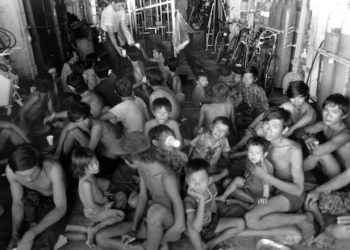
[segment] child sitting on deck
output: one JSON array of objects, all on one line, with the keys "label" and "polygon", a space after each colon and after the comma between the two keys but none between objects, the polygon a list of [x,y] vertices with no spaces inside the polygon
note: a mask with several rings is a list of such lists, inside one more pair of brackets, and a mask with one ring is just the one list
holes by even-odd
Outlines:
[{"label": "child sitting on deck", "polygon": [[191,158],[200,158],[204,159],[209,162],[210,167],[208,170],[209,174],[213,175],[212,177],[214,182],[217,182],[222,179],[228,175],[228,169],[217,166],[217,164],[221,155],[228,161],[228,153],[230,149],[229,143],[227,137],[229,133],[230,129],[230,121],[225,117],[216,117],[212,122],[211,127],[211,131],[200,134],[194,139],[190,143],[191,148],[189,154]]},{"label": "child sitting on deck", "polygon": [[186,181],[188,185],[188,194],[184,201],[187,225],[187,229],[188,235],[193,245],[195,250],[214,249],[215,246],[235,236],[239,233],[244,230],[245,226],[244,220],[240,218],[233,218],[225,216],[225,215],[217,205],[215,199],[217,192],[215,185],[209,175],[208,170],[210,167],[206,161],[202,159],[194,159],[189,162],[186,171]]},{"label": "child sitting on deck", "polygon": [[244,178],[240,177],[236,177],[229,185],[221,196],[217,197],[217,200],[229,203],[226,198],[233,193],[239,200],[245,203],[237,202],[237,203],[244,206],[247,209],[256,205],[257,204],[265,204],[270,196],[270,187],[261,179],[253,174],[252,170],[257,167],[264,168],[268,173],[273,174],[273,166],[271,162],[267,159],[269,143],[265,138],[256,136],[257,137],[252,137],[247,141],[248,157],[246,163],[246,167],[245,174]]},{"label": "child sitting on deck", "polygon": [[200,107],[202,104],[211,102],[211,98],[207,96],[205,89],[205,87],[207,87],[209,83],[207,75],[202,71],[200,71],[200,72],[196,74],[196,85],[193,91],[192,96],[192,101],[195,107]]},{"label": "child sitting on deck", "polygon": [[175,136],[176,139],[180,141],[181,145],[182,143],[182,136],[180,131],[178,122],[169,118],[169,115],[172,109],[172,107],[170,101],[166,98],[159,98],[155,99],[152,105],[153,114],[156,117],[146,122],[144,131],[146,135],[147,135],[150,130],[154,127],[158,125],[163,124],[167,126],[174,132]]},{"label": "child sitting on deck", "polygon": [[88,148],[82,148],[80,147],[73,151],[72,156],[72,163],[71,163],[73,174],[76,178],[79,178],[78,189],[78,194],[83,206],[83,211],[85,216],[97,224],[93,226],[88,227],[87,232],[87,243],[89,247],[93,247],[95,235],[98,231],[106,227],[115,223],[120,222],[124,219],[125,215],[123,211],[116,209],[112,209],[114,203],[109,201],[105,195],[109,182],[109,181],[95,177],[94,175],[99,173],[99,163],[93,151]]}]

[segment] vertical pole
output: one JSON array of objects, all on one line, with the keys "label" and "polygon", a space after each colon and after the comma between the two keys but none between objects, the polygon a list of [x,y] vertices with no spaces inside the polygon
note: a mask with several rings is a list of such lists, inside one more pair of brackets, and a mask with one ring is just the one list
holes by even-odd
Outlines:
[{"label": "vertical pole", "polygon": [[53,15],[53,20],[55,32],[57,43],[60,55],[61,62],[64,62],[64,56],[62,44],[61,37],[61,33],[59,27],[55,5],[54,0],[50,0],[50,5],[51,11]]},{"label": "vertical pole", "polygon": [[302,4],[302,8],[298,26],[299,28],[297,34],[296,48],[295,48],[293,64],[293,72],[297,73],[299,71],[300,67],[300,57],[302,53],[304,40],[305,35],[305,31],[307,23],[308,5],[308,0],[303,0]]},{"label": "vertical pole", "polygon": [[172,19],[171,17],[172,21],[172,40],[174,52],[174,57],[176,57],[175,46],[175,33],[174,35],[175,27],[175,0],[171,0],[171,11]]}]

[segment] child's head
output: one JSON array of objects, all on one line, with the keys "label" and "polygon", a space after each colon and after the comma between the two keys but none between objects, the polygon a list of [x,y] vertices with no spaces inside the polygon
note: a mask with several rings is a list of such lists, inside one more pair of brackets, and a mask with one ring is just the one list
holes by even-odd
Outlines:
[{"label": "child's head", "polygon": [[66,52],[64,58],[65,58],[65,62],[75,63],[78,62],[79,58],[79,55],[77,51],[75,50],[70,50]]},{"label": "child's head", "polygon": [[178,65],[178,62],[176,58],[174,57],[172,57],[167,60],[167,65],[169,69],[171,72],[175,72]]},{"label": "child's head", "polygon": [[243,67],[234,67],[233,71],[234,73],[234,82],[235,84],[239,84],[242,83],[242,82],[244,71],[242,68]]},{"label": "child's head", "polygon": [[157,60],[164,59],[166,58],[166,49],[162,44],[158,43],[153,46],[153,58]]},{"label": "child's head", "polygon": [[167,139],[170,137],[174,138],[175,137],[174,132],[167,126],[162,124],[156,126],[151,129],[150,130],[148,134],[150,140],[153,145],[157,148],[164,151],[173,151],[176,147],[173,145],[169,145],[169,143],[167,143]]},{"label": "child's head", "polygon": [[67,78],[67,83],[69,88],[74,92],[78,94],[81,94],[88,90],[88,87],[85,82],[84,79],[81,74],[75,73],[71,73]]},{"label": "child's head", "polygon": [[250,66],[244,69],[243,78],[243,82],[245,87],[249,87],[250,86],[257,80],[258,72],[256,68],[252,66]]},{"label": "child's head", "polygon": [[78,127],[86,130],[89,124],[90,112],[90,106],[87,104],[83,102],[77,102],[79,103],[74,103],[68,108],[67,112],[67,116],[69,121],[75,123]]},{"label": "child's head", "polygon": [[228,118],[224,117],[217,117],[212,121],[211,126],[211,132],[212,136],[216,139],[221,139],[225,137],[229,134],[231,125],[230,126],[230,121]]},{"label": "child's head", "polygon": [[141,51],[135,46],[128,46],[126,49],[126,53],[129,59],[134,62],[139,61],[141,61],[143,57]]},{"label": "child's head", "polygon": [[308,100],[309,96],[309,87],[302,81],[292,81],[290,84],[290,85],[287,90],[286,94],[290,101],[293,105],[298,106],[302,105],[304,102]]},{"label": "child's head", "polygon": [[292,124],[291,112],[279,107],[272,107],[266,111],[263,119],[264,123],[263,127],[265,138],[270,141],[280,137],[281,135],[287,133],[288,129]]},{"label": "child's head", "polygon": [[207,191],[209,186],[211,182],[211,178],[209,175],[208,170],[210,166],[208,162],[206,160],[197,158],[191,160],[187,163],[187,167],[185,169],[186,179],[189,189],[193,191],[194,192],[203,194]]},{"label": "child's head", "polygon": [[74,150],[73,151],[71,157],[71,167],[73,172],[73,176],[77,178],[81,178],[87,175],[93,175],[98,173],[99,171],[99,163],[93,150],[83,147],[79,147]]},{"label": "child's head", "polygon": [[9,159],[9,166],[12,171],[23,180],[27,182],[32,182],[36,180],[40,177],[43,164],[43,158],[39,150],[35,148],[32,144],[26,143],[28,144],[22,144],[15,147]]},{"label": "child's head", "polygon": [[231,68],[228,64],[223,64],[220,68],[220,74],[223,76],[228,76],[232,73]]},{"label": "child's head", "polygon": [[341,94],[337,93],[331,95],[327,97],[323,103],[322,108],[323,106],[322,114],[323,122],[327,125],[332,125],[347,117],[348,112],[349,108],[349,98]]},{"label": "child's head", "polygon": [[152,106],[153,113],[155,117],[155,118],[159,124],[163,124],[169,119],[169,115],[172,109],[172,106],[170,102],[167,98],[158,98],[153,101]]},{"label": "child's head", "polygon": [[34,83],[35,90],[41,93],[46,93],[50,92],[53,81],[52,76],[48,73],[41,73],[36,76]]},{"label": "child's head", "polygon": [[130,80],[126,77],[124,77],[115,81],[114,86],[114,88],[116,92],[121,98],[126,97],[128,97],[132,95],[132,84]]},{"label": "child's head", "polygon": [[151,86],[162,86],[164,82],[164,78],[162,74],[162,73],[159,68],[154,68],[146,71],[146,77],[148,81]]},{"label": "child's head", "polygon": [[111,5],[113,10],[116,12],[123,10],[125,6],[125,0],[111,0]]},{"label": "child's head", "polygon": [[[121,147],[124,152],[123,158],[129,163],[133,164],[135,163],[148,164],[156,162],[160,158],[156,150],[151,147],[150,141],[147,135],[142,132],[138,131],[134,131],[126,134],[121,140]],[[135,165],[128,164],[132,167]]]},{"label": "child's head", "polygon": [[227,85],[223,83],[219,83],[215,85],[214,85],[212,89],[213,93],[213,95],[215,102],[220,103],[225,102],[227,100],[227,96],[229,91],[229,89]]},{"label": "child's head", "polygon": [[198,84],[203,87],[206,87],[209,83],[207,75],[204,71],[199,71],[196,75],[196,80],[197,84]]},{"label": "child's head", "polygon": [[268,152],[269,145],[270,143],[265,138],[258,136],[253,136],[255,137],[251,137],[247,142],[247,151],[248,159],[254,164],[258,163],[267,156]]},{"label": "child's head", "polygon": [[87,55],[85,59],[85,65],[86,69],[90,69],[93,68],[97,61],[96,55],[93,53],[91,53]]},{"label": "child's head", "polygon": [[108,76],[109,68],[108,64],[102,61],[99,61],[95,64],[94,69],[96,74],[99,78],[104,79],[102,78],[107,78]]}]

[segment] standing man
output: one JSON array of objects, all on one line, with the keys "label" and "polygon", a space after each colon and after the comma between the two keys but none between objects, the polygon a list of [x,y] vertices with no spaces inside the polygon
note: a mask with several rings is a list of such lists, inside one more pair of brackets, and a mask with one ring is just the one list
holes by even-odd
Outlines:
[{"label": "standing man", "polygon": [[127,41],[128,45],[134,45],[134,41],[132,36],[127,26],[126,19],[126,15],[124,7],[125,3],[125,0],[111,0],[111,3],[102,11],[101,18],[102,40],[106,52],[107,52],[109,64],[115,74],[119,76],[122,74],[122,69],[120,66],[120,61],[122,56],[123,56],[122,52],[123,50],[122,45],[123,47]]}]

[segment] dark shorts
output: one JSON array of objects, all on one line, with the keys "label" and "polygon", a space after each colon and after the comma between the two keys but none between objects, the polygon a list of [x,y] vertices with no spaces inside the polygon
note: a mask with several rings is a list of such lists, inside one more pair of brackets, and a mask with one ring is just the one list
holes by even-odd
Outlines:
[{"label": "dark shorts", "polygon": [[[29,230],[31,224],[34,223],[36,224],[42,220],[49,212],[55,208],[55,205],[52,196],[44,196],[33,190],[26,189],[23,197],[24,209],[24,229],[25,231]],[[35,238],[32,250],[53,249],[60,234],[63,234],[66,226],[68,222],[69,212],[72,208],[73,204],[73,195],[67,195],[68,200],[67,203],[67,211],[65,215],[57,222],[45,230]]]},{"label": "dark shorts", "polygon": [[215,236],[215,231],[218,225],[220,219],[218,214],[217,213],[213,213],[212,216],[210,223],[207,226],[203,227],[202,231],[200,233],[201,237],[204,241],[208,241],[209,240]]},{"label": "dark shorts", "polygon": [[275,195],[280,195],[286,198],[289,202],[290,207],[289,208],[288,212],[296,212],[301,209],[303,205],[306,197],[305,198],[305,193],[303,193],[299,196],[292,195],[282,191],[278,190],[276,190]]}]

